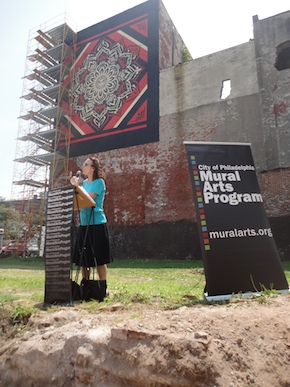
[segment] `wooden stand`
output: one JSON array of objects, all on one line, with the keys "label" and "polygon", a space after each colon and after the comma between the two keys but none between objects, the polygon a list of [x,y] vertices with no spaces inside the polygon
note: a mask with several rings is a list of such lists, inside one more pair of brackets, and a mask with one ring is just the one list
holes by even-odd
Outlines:
[{"label": "wooden stand", "polygon": [[74,210],[79,210],[83,208],[95,207],[96,205],[95,201],[92,198],[84,189],[83,187],[78,186],[76,187],[75,188],[74,201],[73,206]]}]

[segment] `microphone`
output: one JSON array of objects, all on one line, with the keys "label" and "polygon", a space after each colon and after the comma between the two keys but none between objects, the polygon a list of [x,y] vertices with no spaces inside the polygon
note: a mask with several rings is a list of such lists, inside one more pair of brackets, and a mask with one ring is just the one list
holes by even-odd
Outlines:
[{"label": "microphone", "polygon": [[78,170],[76,173],[76,177],[79,178],[82,173],[81,170]]}]

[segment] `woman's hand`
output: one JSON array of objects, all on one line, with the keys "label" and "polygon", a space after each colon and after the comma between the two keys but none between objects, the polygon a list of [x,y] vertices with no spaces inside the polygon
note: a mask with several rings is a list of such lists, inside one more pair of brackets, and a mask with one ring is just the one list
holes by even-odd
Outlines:
[{"label": "woman's hand", "polygon": [[70,183],[73,185],[77,187],[78,185],[79,187],[79,178],[75,176],[72,176],[70,180]]}]

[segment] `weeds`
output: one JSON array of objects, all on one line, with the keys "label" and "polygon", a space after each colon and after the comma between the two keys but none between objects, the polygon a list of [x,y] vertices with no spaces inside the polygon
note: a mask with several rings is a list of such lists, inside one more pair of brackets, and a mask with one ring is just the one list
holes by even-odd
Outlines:
[{"label": "weeds", "polygon": [[12,310],[11,317],[13,325],[14,324],[22,324],[26,325],[27,324],[30,317],[33,313],[35,311],[34,309],[30,307],[26,307],[18,304]]},{"label": "weeds", "polygon": [[[204,298],[205,277],[202,261],[154,260],[133,259],[128,260],[117,260],[108,266],[108,285],[109,297],[105,299],[103,303],[74,303],[79,307],[95,312],[105,306],[112,306],[118,302],[126,307],[132,304],[141,304],[160,309],[173,309],[183,306],[188,306],[207,303]],[[45,275],[45,263],[43,258],[33,258],[11,257],[0,260],[0,304],[13,310],[12,321],[25,320],[37,305],[43,305],[44,299]],[[261,289],[259,293],[259,302],[265,302],[267,297],[276,295],[275,288],[267,289],[261,285]],[[290,262],[282,262],[288,283],[290,279]],[[75,279],[76,270],[72,270],[72,278]]]}]

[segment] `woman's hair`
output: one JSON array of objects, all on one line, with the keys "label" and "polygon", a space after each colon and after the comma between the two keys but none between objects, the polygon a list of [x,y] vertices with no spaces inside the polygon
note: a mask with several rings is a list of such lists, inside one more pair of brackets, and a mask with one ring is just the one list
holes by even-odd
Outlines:
[{"label": "woman's hair", "polygon": [[95,157],[89,157],[89,158],[92,162],[92,166],[94,167],[93,180],[95,180],[99,178],[103,178],[101,179],[105,180],[105,174],[102,169],[100,165],[99,159]]}]

